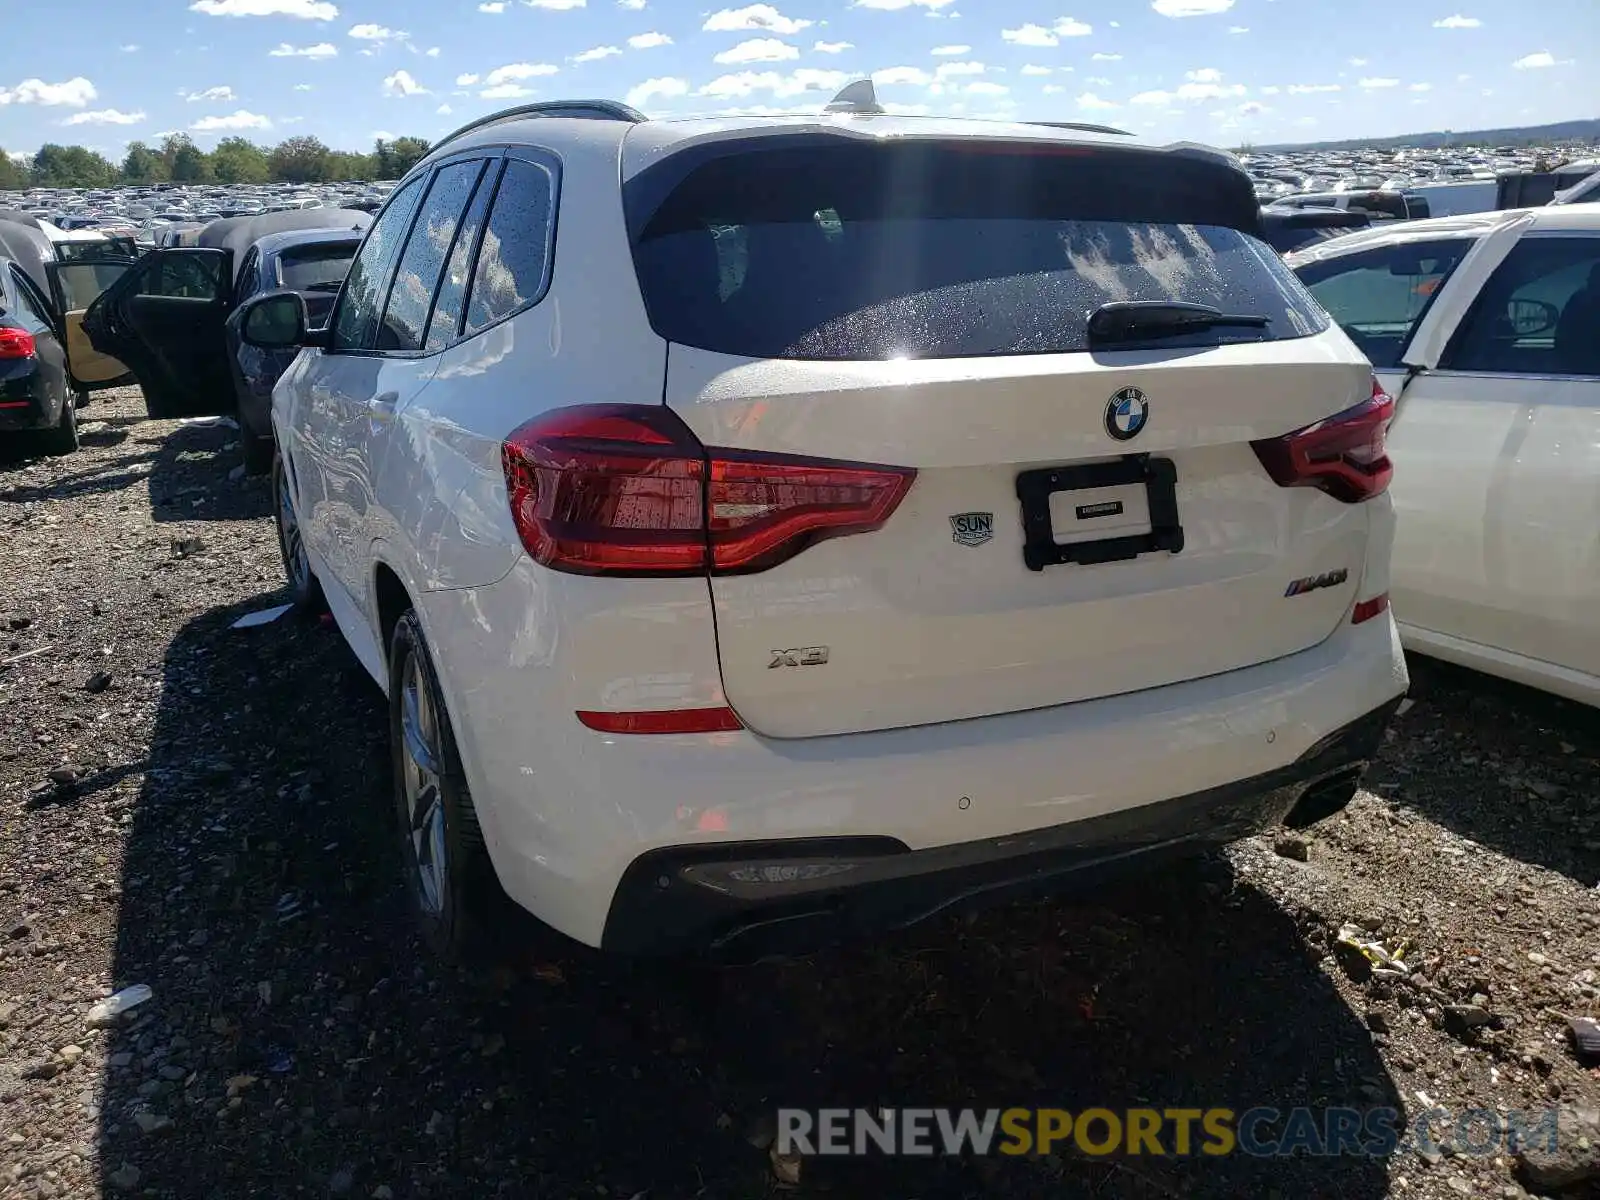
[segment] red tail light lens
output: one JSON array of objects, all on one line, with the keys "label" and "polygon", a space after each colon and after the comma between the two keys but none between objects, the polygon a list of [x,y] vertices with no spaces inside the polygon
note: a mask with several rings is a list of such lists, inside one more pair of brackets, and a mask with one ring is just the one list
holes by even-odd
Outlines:
[{"label": "red tail light lens", "polygon": [[17,360],[31,358],[36,354],[36,343],[32,334],[25,330],[11,327],[0,327],[0,360]]},{"label": "red tail light lens", "polygon": [[583,726],[600,732],[635,735],[658,735],[739,731],[744,727],[731,708],[724,706],[711,708],[655,711],[617,712],[579,710],[576,715]]},{"label": "red tail light lens", "polygon": [[1251,442],[1265,469],[1279,486],[1313,486],[1346,503],[1358,503],[1384,492],[1393,477],[1393,465],[1386,452],[1386,433],[1395,413],[1395,403],[1374,378],[1370,399],[1324,420],[1281,437]]},{"label": "red tail light lens", "polygon": [[583,574],[660,576],[745,573],[770,568],[822,539],[876,530],[891,516],[916,476],[910,469],[703,447],[677,416],[663,406],[594,405],[555,410],[517,429],[503,444],[502,459],[513,521],[531,558],[554,569]]},{"label": "red tail light lens", "polygon": [[1389,609],[1389,593],[1382,593],[1376,597],[1368,600],[1358,602],[1354,607],[1352,624],[1360,624],[1380,616]]}]

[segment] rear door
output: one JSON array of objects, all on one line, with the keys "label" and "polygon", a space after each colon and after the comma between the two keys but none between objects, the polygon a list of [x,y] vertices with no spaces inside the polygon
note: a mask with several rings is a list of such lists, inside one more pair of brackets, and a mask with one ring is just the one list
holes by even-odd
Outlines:
[{"label": "rear door", "polygon": [[75,391],[90,391],[115,385],[129,378],[129,368],[120,359],[95,349],[84,331],[83,324],[87,309],[134,265],[136,258],[103,242],[57,243],[57,261],[45,265],[56,310],[63,315],[61,334],[68,358],[70,384]]},{"label": "rear door", "polygon": [[94,347],[127,363],[142,387],[152,418],[232,413],[236,407],[226,350],[225,327],[232,283],[231,256],[224,250],[208,248],[173,248],[153,250],[132,267],[92,305],[83,322]]},{"label": "rear door", "polygon": [[[1254,196],[1238,176],[1248,220],[1229,204],[1233,171],[1207,160],[1075,147],[962,142],[900,147],[850,145],[842,139],[710,155],[665,189],[655,170],[648,212],[634,211],[635,254],[653,326],[670,344],[665,400],[707,447],[914,468],[915,484],[881,530],[819,542],[769,570],[711,578],[725,693],[749,726],[773,737],[799,737],[908,726],[1038,708],[1167,685],[1287,656],[1321,642],[1349,617],[1366,551],[1368,515],[1312,489],[1277,487],[1250,447],[1368,400],[1371,371],[1264,243],[1239,230],[1254,222]],[[1089,346],[1086,317],[1106,301],[1179,299],[1265,317],[1267,328],[1223,327],[1160,337],[1132,348]],[[729,520],[783,501],[755,488]]]}]

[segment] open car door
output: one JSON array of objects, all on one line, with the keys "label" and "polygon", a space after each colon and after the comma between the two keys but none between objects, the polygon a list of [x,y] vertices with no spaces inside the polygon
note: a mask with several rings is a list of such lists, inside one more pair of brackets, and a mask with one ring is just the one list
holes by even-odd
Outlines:
[{"label": "open car door", "polygon": [[83,324],[94,349],[126,362],[143,389],[149,414],[155,418],[232,413],[235,403],[224,333],[232,285],[231,256],[227,250],[195,247],[158,249],[145,255],[92,303]]},{"label": "open car door", "polygon": [[102,242],[65,242],[56,244],[57,261],[44,264],[52,299],[62,319],[62,338],[67,354],[69,382],[75,392],[87,392],[124,383],[130,375],[129,367],[119,359],[94,348],[84,332],[83,324],[86,311],[99,296],[133,267],[138,257]]}]

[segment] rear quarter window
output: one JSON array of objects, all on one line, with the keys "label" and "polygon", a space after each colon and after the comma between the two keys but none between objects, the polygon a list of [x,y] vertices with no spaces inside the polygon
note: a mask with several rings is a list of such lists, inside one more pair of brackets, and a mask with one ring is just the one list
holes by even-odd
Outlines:
[{"label": "rear quarter window", "polygon": [[668,341],[750,357],[868,360],[1016,355],[1086,351],[1088,315],[1108,301],[1173,299],[1266,316],[1267,328],[1220,327],[1141,342],[1142,346],[1197,346],[1303,337],[1327,328],[1326,318],[1258,232],[1254,193],[1247,177],[1213,161],[1049,145],[1032,151],[1007,143],[972,142],[888,146],[796,145],[723,154],[687,171],[662,195],[629,198],[636,267],[652,325]]}]

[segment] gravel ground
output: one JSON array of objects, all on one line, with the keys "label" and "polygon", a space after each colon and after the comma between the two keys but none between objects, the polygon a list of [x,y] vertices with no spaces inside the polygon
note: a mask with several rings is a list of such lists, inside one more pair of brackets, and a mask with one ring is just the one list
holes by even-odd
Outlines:
[{"label": "gravel ground", "polygon": [[[1413,697],[1355,805],[1302,841],[1263,839],[1086,902],[1015,907],[788,964],[716,969],[628,967],[510,930],[496,967],[446,971],[425,960],[409,933],[386,830],[380,699],[330,626],[291,620],[234,632],[233,619],[279,600],[280,575],[264,483],[230,479],[229,429],[146,421],[137,390],[106,394],[85,412],[84,450],[68,459],[0,462],[0,1197],[748,1197],[778,1191],[797,1169],[800,1191],[864,1197],[1436,1197],[1547,1194],[1564,1173],[1570,1194],[1600,1196],[1600,1128],[1580,1137],[1583,1115],[1600,1109],[1600,1071],[1580,1065],[1564,1019],[1600,1013],[1600,714],[1459,672],[1419,664]],[[1090,1159],[1073,1152],[1034,1158],[775,1162],[766,1148],[776,1105],[1397,1106],[1407,1111],[1564,1107],[1558,1154]],[[90,1028],[94,1002],[135,983],[155,994],[122,1023]],[[1346,922],[1411,964],[1403,977],[1336,943]]]}]

